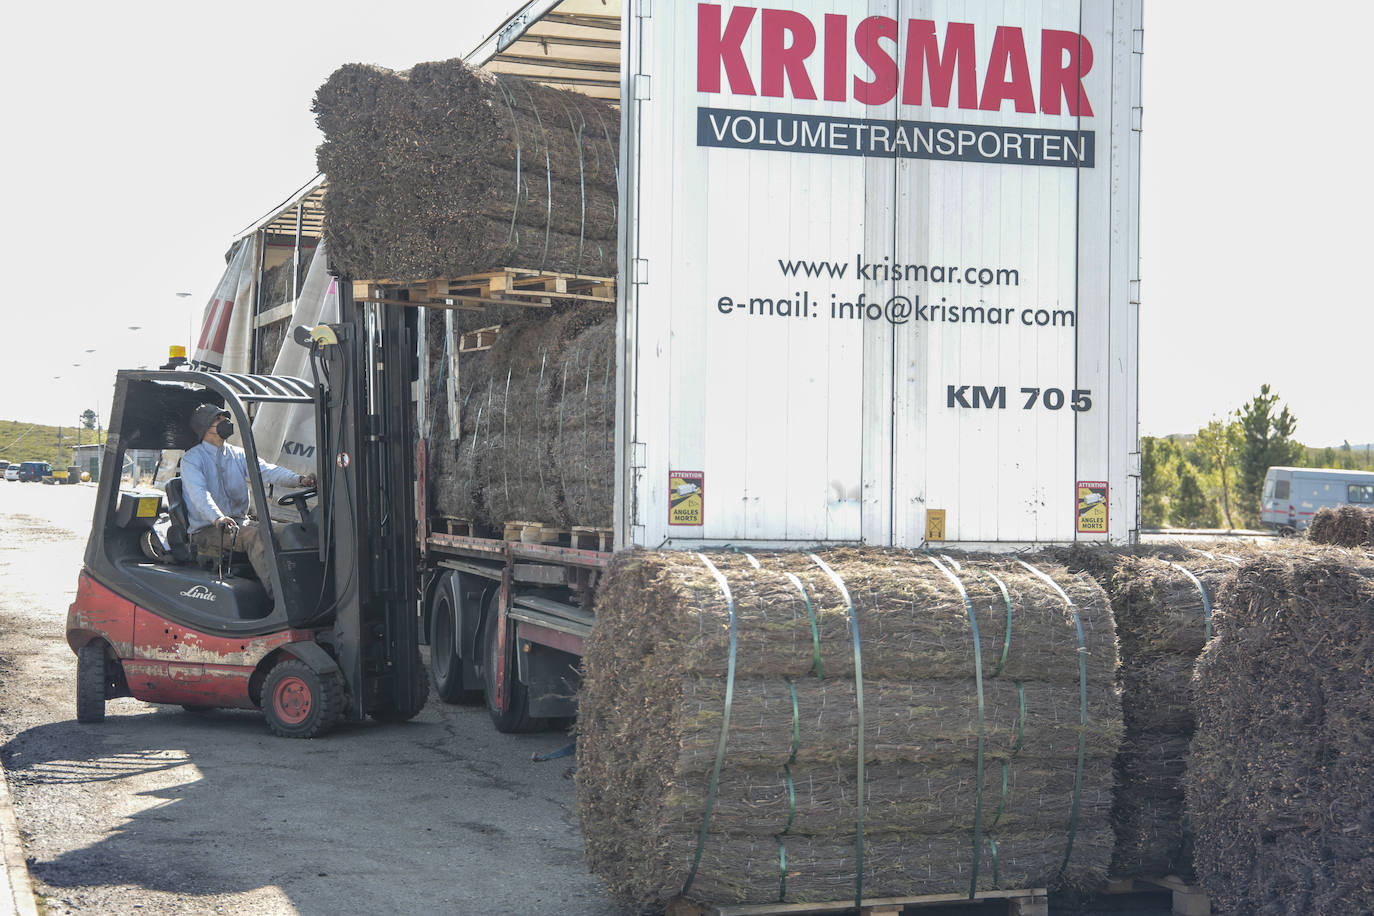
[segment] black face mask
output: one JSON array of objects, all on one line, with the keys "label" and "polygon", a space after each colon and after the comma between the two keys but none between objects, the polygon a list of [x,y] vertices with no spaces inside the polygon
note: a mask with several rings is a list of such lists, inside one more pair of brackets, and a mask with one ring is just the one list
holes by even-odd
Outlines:
[{"label": "black face mask", "polygon": [[221,420],[215,427],[216,433],[223,439],[227,440],[234,434],[234,425],[228,420]]}]

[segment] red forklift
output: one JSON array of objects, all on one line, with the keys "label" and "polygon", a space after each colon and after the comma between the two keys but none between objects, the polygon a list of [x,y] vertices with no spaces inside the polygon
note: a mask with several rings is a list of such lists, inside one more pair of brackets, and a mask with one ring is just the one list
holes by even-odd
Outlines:
[{"label": "red forklift", "polygon": [[[413,314],[391,304],[346,304],[355,321],[296,331],[296,342],[311,349],[312,380],[174,369],[123,371],[117,373],[103,467],[132,469],[132,474],[103,474],[77,592],[67,616],[67,640],[77,656],[77,718],[84,723],[104,720],[106,700],[124,696],[201,711],[216,708],[261,708],[272,733],[302,739],[323,734],[342,719],[400,721],[415,717],[426,701],[429,681],[419,656],[412,456],[415,441],[409,399],[415,368]],[[231,414],[247,459],[250,495],[258,517],[266,516],[270,500],[296,511],[280,536],[265,538],[276,600],[271,600],[242,555],[227,551],[198,552],[190,541],[179,475],[158,486],[183,451],[197,444],[187,420],[198,403],[218,403]],[[276,494],[263,487],[251,419],[267,404],[311,405],[316,419],[316,488]]]}]

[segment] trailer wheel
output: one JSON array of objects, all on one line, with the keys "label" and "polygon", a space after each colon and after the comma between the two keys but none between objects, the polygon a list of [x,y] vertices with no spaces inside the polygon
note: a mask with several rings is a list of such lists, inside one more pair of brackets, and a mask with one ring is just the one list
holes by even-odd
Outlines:
[{"label": "trailer wheel", "polygon": [[513,647],[507,645],[505,675],[509,683],[509,704],[504,712],[497,712],[496,701],[498,686],[496,678],[498,654],[497,626],[499,594],[493,592],[484,618],[482,636],[482,674],[485,687],[486,706],[496,729],[503,733],[526,733],[540,730],[545,727],[545,720],[528,716],[528,688],[515,677]]},{"label": "trailer wheel", "polygon": [[262,706],[269,729],[278,736],[292,738],[311,738],[325,733],[335,725],[342,714],[344,702],[342,683],[337,672],[321,675],[299,660],[287,659],[272,668],[264,681]]},{"label": "trailer wheel", "polygon": [[452,704],[476,704],[482,701],[483,691],[463,689],[463,662],[455,646],[456,603],[453,594],[454,581],[451,575],[437,588],[430,620],[430,640],[431,668],[437,693],[444,702]]},{"label": "trailer wheel", "polygon": [[98,723],[104,721],[105,713],[107,670],[108,663],[103,645],[98,642],[83,646],[77,653],[77,676],[76,695],[77,721],[83,723]]}]

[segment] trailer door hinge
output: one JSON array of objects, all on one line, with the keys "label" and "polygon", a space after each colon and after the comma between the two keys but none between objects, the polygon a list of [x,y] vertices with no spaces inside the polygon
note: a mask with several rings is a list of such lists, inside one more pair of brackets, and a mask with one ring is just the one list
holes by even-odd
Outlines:
[{"label": "trailer door hinge", "polygon": [[641,101],[646,101],[651,99],[650,90],[651,83],[649,74],[635,74],[633,78],[634,83],[633,88],[633,99]]},{"label": "trailer door hinge", "polygon": [[1143,106],[1136,106],[1131,108],[1130,114],[1131,118],[1131,129],[1137,132],[1142,131],[1143,113]]},{"label": "trailer door hinge", "polygon": [[640,442],[632,442],[631,446],[630,467],[636,469],[642,469],[647,467],[647,451],[645,443]]},{"label": "trailer door hinge", "polygon": [[1142,460],[1140,452],[1132,452],[1128,454],[1128,476],[1135,477],[1140,477],[1142,473]]},{"label": "trailer door hinge", "polygon": [[1143,54],[1143,39],[1144,29],[1134,29],[1132,32],[1132,52],[1138,54]]},{"label": "trailer door hinge", "polygon": [[634,262],[633,278],[632,282],[637,285],[648,283],[648,259],[636,258]]},{"label": "trailer door hinge", "polygon": [[1140,287],[1141,281],[1138,279],[1129,281],[1129,303],[1139,305],[1141,301],[1141,292]]},{"label": "trailer door hinge", "polygon": [[639,18],[650,18],[652,15],[652,0],[640,0],[636,5],[636,11],[635,15]]}]

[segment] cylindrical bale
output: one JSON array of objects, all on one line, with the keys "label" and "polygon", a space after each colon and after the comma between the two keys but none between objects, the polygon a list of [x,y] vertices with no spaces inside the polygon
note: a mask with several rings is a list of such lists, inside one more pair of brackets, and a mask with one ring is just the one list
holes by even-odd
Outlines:
[{"label": "cylindrical bale", "polygon": [[[1115,635],[1108,603],[1100,587],[1057,566],[1033,568],[1002,557],[938,557],[902,550],[836,549],[818,553],[710,554],[635,551],[619,554],[598,590],[598,625],[586,655],[580,709],[578,802],[590,866],[626,906],[650,906],[683,891],[704,823],[708,829],[689,896],[719,904],[778,901],[779,844],[768,832],[785,836],[789,901],[841,900],[862,874],[873,895],[940,893],[995,886],[1089,885],[1105,877],[1113,840],[1108,819],[1115,754],[1121,731]],[[875,818],[860,869],[855,843],[860,815]],[[722,734],[725,750],[709,816],[707,804]],[[727,685],[733,629],[735,682]],[[974,855],[985,863],[974,879]]]},{"label": "cylindrical bale", "polygon": [[1324,507],[1318,510],[1307,531],[1307,539],[1314,544],[1331,545],[1350,548],[1356,548],[1374,546],[1374,508],[1345,505],[1336,508]]},{"label": "cylindrical bale", "polygon": [[347,276],[408,281],[469,274],[506,265],[609,277],[616,273],[618,111],[594,99],[506,75],[496,76],[453,60],[421,64],[402,74],[354,63],[340,68],[316,91],[315,112],[325,138],[317,153],[318,166],[328,179],[324,230],[333,263]]},{"label": "cylindrical bale", "polygon": [[1191,748],[1187,785],[1187,814],[1195,830],[1194,851],[1198,877],[1220,911],[1238,913],[1366,913],[1374,911],[1374,797],[1367,788],[1374,784],[1374,638],[1374,563],[1357,552],[1329,548],[1292,549],[1249,558],[1223,593],[1215,617],[1216,635],[1200,659],[1196,671],[1197,724]]},{"label": "cylindrical bale", "polygon": [[[555,526],[608,525],[613,482],[614,385],[614,366],[593,363],[613,357],[606,347],[591,347],[586,341],[613,336],[614,320],[599,306],[556,299],[551,307],[492,306],[477,312],[454,312],[454,344],[448,344],[444,318],[438,315],[427,327],[430,368],[426,383],[436,427],[430,450],[428,485],[432,512],[469,519],[498,533],[507,521],[537,522]],[[490,327],[500,328],[490,349],[453,354],[462,331]],[[448,379],[454,378],[460,414],[459,437],[452,438],[448,418]],[[595,384],[574,384],[567,380],[582,375],[596,378]],[[573,486],[583,497],[569,500],[564,486]],[[585,497],[589,493],[606,497],[599,503]]]},{"label": "cylindrical bale", "polygon": [[549,447],[544,451],[545,477],[556,482],[549,492],[553,504],[545,509],[567,519],[570,524],[595,527],[610,527],[614,495],[615,319],[608,316],[578,334],[563,350],[550,383],[542,389],[538,408],[548,419]]}]

